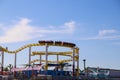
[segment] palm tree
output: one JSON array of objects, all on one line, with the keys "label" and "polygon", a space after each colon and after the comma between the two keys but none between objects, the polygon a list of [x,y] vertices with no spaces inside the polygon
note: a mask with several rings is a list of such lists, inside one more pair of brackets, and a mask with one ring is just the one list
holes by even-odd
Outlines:
[{"label": "palm tree", "polygon": [[8,71],[8,67],[6,67],[5,66],[4,71]]},{"label": "palm tree", "polygon": [[11,69],[14,67],[12,66],[14,65],[10,64],[7,66],[11,73]]},{"label": "palm tree", "polygon": [[72,65],[68,63],[60,63],[60,68],[62,71],[65,66],[67,67]]}]

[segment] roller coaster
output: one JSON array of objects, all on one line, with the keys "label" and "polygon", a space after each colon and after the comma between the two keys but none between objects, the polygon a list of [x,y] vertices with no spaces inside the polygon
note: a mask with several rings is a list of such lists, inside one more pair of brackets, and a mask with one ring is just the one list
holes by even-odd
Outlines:
[{"label": "roller coaster", "polygon": [[[25,45],[21,47],[16,50],[12,51],[8,50],[8,48],[4,48],[1,46],[0,45],[0,50],[2,53],[2,68],[4,67],[4,52],[7,53],[11,54],[15,54],[15,58],[14,62],[15,60],[14,64],[14,68],[16,68],[16,59],[17,53],[18,53],[23,50],[27,48],[29,48],[29,57],[28,64],[31,65],[31,64],[39,61],[41,65],[42,62],[45,62],[45,71],[49,70],[48,69],[49,62],[50,63],[55,64],[59,64],[68,62],[72,62],[73,72],[72,71],[74,77],[76,75],[74,74],[77,73],[77,77],[79,74],[79,49],[76,45],[76,44],[68,42],[56,41],[48,41],[40,40],[42,41],[38,41],[38,43],[36,43]],[[72,49],[70,51],[62,52],[61,51],[59,52],[52,51],[54,52],[48,51],[48,49],[50,46],[54,46],[68,48]],[[35,47],[36,46],[45,46],[45,51],[33,51],[32,53],[31,47]],[[57,61],[52,61],[48,60],[48,56],[51,55],[56,55],[57,57]],[[58,56],[65,56],[69,57],[69,59],[63,60],[59,60]],[[40,56],[40,59],[31,60],[32,55],[33,56],[37,56],[36,55]],[[76,66],[75,62],[77,62],[77,72],[76,72],[75,71],[75,64]],[[45,60],[42,60],[41,57],[43,55],[45,56]],[[1,69],[2,70],[3,72],[3,69]]]}]

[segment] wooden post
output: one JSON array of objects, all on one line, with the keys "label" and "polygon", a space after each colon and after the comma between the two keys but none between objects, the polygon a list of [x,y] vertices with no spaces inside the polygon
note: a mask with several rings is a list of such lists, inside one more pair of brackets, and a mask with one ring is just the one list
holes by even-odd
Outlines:
[{"label": "wooden post", "polygon": [[41,64],[42,56],[43,55],[40,55],[40,66],[42,63]]},{"label": "wooden post", "polygon": [[46,65],[45,69],[47,72],[48,68],[48,46],[46,42],[46,51],[45,55],[46,59],[46,64],[45,67]]},{"label": "wooden post", "polygon": [[2,59],[1,70],[2,73],[1,73],[3,76],[3,72],[4,64],[4,51],[2,51]]},{"label": "wooden post", "polygon": [[31,47],[29,47],[29,66],[32,64],[30,63],[31,61]]},{"label": "wooden post", "polygon": [[14,68],[16,68],[17,57],[17,53],[15,53],[14,64]]},{"label": "wooden post", "polygon": [[[73,77],[75,76],[75,48],[73,48],[73,56],[72,54],[73,58]],[[75,78],[73,78],[73,79],[74,79]]]},{"label": "wooden post", "polygon": [[57,53],[57,64],[59,64],[59,55]]},{"label": "wooden post", "polygon": [[80,73],[79,68],[79,50],[77,54],[78,54],[77,66],[77,76],[79,76],[79,71]]}]

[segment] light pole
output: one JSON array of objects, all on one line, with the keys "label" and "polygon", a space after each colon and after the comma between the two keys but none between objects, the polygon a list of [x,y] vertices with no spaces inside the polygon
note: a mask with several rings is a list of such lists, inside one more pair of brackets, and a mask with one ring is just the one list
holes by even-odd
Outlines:
[{"label": "light pole", "polygon": [[84,67],[84,72],[86,69],[86,59],[83,59]]}]

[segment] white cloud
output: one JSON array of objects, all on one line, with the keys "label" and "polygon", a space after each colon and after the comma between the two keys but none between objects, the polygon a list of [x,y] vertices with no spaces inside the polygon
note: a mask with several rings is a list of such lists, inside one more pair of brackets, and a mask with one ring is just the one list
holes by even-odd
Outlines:
[{"label": "white cloud", "polygon": [[17,42],[20,41],[28,40],[33,38],[33,37],[29,35],[32,34],[35,32],[35,29],[28,24],[30,21],[29,19],[25,18],[22,19],[18,22],[10,26],[13,26],[9,28],[6,28],[6,29],[3,35],[1,36],[0,37],[0,42],[3,43]]},{"label": "white cloud", "polygon": [[76,25],[77,24],[73,21],[69,22],[64,23],[64,25],[56,27],[54,26],[50,26],[46,28],[48,29],[41,27],[41,29],[36,30],[36,32],[43,33],[61,33],[59,34],[63,33],[61,34],[68,33],[66,34],[71,33],[73,33]]},{"label": "white cloud", "polygon": [[92,37],[80,38],[80,40],[115,40],[120,39],[120,35],[116,35],[112,36],[100,36],[102,37],[98,36]]},{"label": "white cloud", "polygon": [[68,22],[64,24],[64,27],[66,27],[66,31],[70,33],[74,31],[75,27],[76,26],[74,21],[70,21],[72,22]]},{"label": "white cloud", "polygon": [[116,45],[120,45],[120,42],[115,42],[112,44]]},{"label": "white cloud", "polygon": [[[69,34],[74,32],[75,27],[75,23],[74,21],[68,22],[67,21],[64,25],[56,27],[54,26],[49,26],[46,28],[38,26],[35,26],[28,24],[32,21],[29,19],[25,18],[21,18],[20,20],[9,26],[12,26],[8,28],[9,27],[4,28],[3,33],[4,34],[0,35],[0,43],[8,43],[15,42],[24,41],[40,37],[44,37],[42,36],[49,34],[47,33],[52,34]],[[1,32],[4,26],[2,25],[0,25],[1,30]]]},{"label": "white cloud", "polygon": [[100,30],[99,32],[99,36],[104,36],[108,34],[118,33],[117,32],[117,30],[112,29],[110,30]]},{"label": "white cloud", "polygon": [[91,37],[80,38],[79,40],[113,40],[120,39],[120,34],[118,35],[114,34],[118,32],[117,30],[112,29],[110,30],[103,30],[99,31],[97,36]]}]

